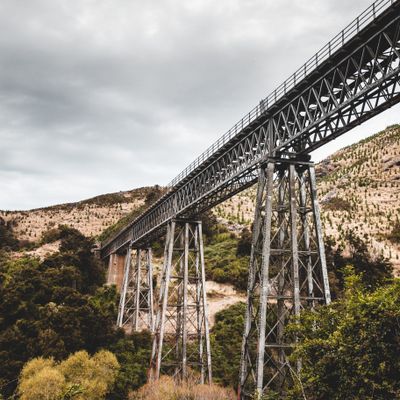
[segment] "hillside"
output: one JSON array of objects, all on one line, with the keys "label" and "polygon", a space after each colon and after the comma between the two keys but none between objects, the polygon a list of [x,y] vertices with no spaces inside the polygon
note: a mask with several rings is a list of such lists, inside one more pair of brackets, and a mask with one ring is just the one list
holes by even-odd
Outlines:
[{"label": "hillside", "polygon": [[102,195],[75,203],[69,203],[25,211],[0,211],[0,216],[13,227],[14,233],[19,240],[34,242],[39,242],[44,232],[57,226],[61,223],[77,229],[85,235],[91,237],[95,237],[99,235],[107,228],[114,224],[127,215],[145,204],[146,198],[155,188],[145,187],[128,191],[124,191]]},{"label": "hillside", "polygon": [[[151,187],[99,196],[79,202],[26,211],[0,211],[0,299],[0,363],[6,367],[0,369],[0,398],[15,398],[17,381],[21,384],[27,376],[18,379],[22,365],[41,354],[45,359],[34,359],[33,363],[48,365],[46,372],[60,373],[63,363],[78,360],[81,373],[85,373],[81,361],[90,366],[89,356],[108,350],[108,357],[118,361],[120,369],[114,368],[115,385],[111,399],[122,400],[137,398],[134,392],[146,382],[148,362],[151,350],[151,336],[146,332],[130,335],[115,329],[118,295],[114,285],[105,285],[104,266],[92,252],[94,241],[79,232],[98,240],[119,229],[163,194],[163,188]],[[322,388],[331,394],[321,398],[333,398],[339,387],[349,387],[351,393],[358,393],[360,385],[370,391],[378,386],[383,394],[381,398],[398,398],[398,370],[400,283],[391,279],[392,268],[380,255],[389,256],[399,276],[400,138],[400,126],[395,126],[338,152],[317,165],[319,195],[326,235],[336,237],[338,244],[344,244],[346,232],[352,230],[368,244],[349,247],[354,253],[334,249],[327,240],[328,265],[332,296],[335,300],[329,307],[301,313],[305,323],[298,332],[299,344],[305,373],[302,379],[307,392],[315,393]],[[204,216],[206,273],[214,383],[236,389],[240,359],[251,236],[250,229],[254,212],[255,190],[254,186],[218,206]],[[154,245],[155,274],[159,276],[161,268],[162,241]],[[232,390],[215,386],[216,398],[226,398],[221,393],[227,393],[233,397]],[[156,388],[150,384],[140,389],[139,394],[152,393],[159,398]],[[327,380],[321,379],[320,371],[326,365]],[[35,376],[31,388],[41,388]],[[35,369],[45,384],[48,378]],[[303,398],[300,392],[291,399]],[[187,391],[188,396],[194,391],[191,386]],[[341,372],[339,385],[336,370]],[[315,317],[320,322],[316,330]],[[340,398],[354,398],[345,394]],[[355,381],[354,370],[359,371]]]},{"label": "hillside", "polygon": [[[388,239],[390,234],[399,218],[400,213],[400,126],[393,126],[353,145],[340,150],[317,165],[318,188],[325,234],[335,237],[339,243],[343,242],[343,234],[350,229],[367,241],[370,248],[375,254],[381,254],[390,259],[395,266],[396,270],[400,270],[400,245]],[[97,237],[106,229],[112,227],[117,228],[144,209],[150,198],[157,196],[156,192],[160,192],[159,188],[146,187],[123,192],[101,195],[84,201],[25,211],[0,211],[0,217],[13,227],[14,233],[18,239],[31,242],[39,242],[44,232],[62,223],[77,229],[88,236]],[[213,212],[221,223],[227,227],[229,231],[239,234],[244,227],[250,227],[254,215],[255,186],[214,207]]]}]

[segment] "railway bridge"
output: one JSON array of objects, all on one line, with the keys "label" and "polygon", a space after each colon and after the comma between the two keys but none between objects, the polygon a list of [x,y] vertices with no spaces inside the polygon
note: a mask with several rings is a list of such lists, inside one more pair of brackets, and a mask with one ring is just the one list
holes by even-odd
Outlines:
[{"label": "railway bridge", "polygon": [[[135,330],[148,329],[153,333],[153,346],[149,377],[156,380],[162,372],[185,379],[190,369],[198,370],[201,382],[212,381],[212,369],[207,310],[201,218],[202,213],[252,185],[258,183],[249,271],[247,308],[243,336],[239,397],[245,399],[271,391],[284,395],[301,366],[291,364],[287,359],[297,339],[285,333],[285,326],[290,316],[298,316],[302,310],[330,302],[330,296],[314,167],[310,153],[400,101],[400,0],[377,0],[286,80],[241,119],[227,132],[170,182],[167,193],[118,233],[101,245],[101,257],[109,264],[109,279],[115,281],[122,290],[117,325]],[[153,296],[154,287],[152,273],[151,242],[165,236],[164,262],[158,296]]]}]

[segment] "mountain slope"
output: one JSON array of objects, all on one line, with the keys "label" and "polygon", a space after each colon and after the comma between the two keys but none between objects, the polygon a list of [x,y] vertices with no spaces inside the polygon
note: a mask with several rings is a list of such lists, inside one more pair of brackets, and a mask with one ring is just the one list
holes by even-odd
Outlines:
[{"label": "mountain slope", "polygon": [[34,242],[39,242],[44,232],[57,226],[61,223],[77,229],[87,236],[95,237],[102,233],[105,229],[114,224],[127,215],[145,204],[146,199],[155,188],[147,187],[127,191],[102,195],[89,199],[74,203],[69,203],[25,211],[0,211],[0,218],[2,218],[12,226],[14,233],[19,240]]},{"label": "mountain slope", "polygon": [[[400,270],[400,247],[398,242],[388,239],[400,216],[400,125],[390,127],[379,133],[337,152],[317,165],[319,199],[322,207],[322,218],[326,234],[335,237],[339,243],[343,242],[344,233],[351,229],[366,241],[373,252],[389,258],[396,268]],[[135,214],[142,211],[147,203],[160,192],[160,188],[145,187],[129,191],[102,195],[83,201],[27,211],[0,211],[0,215],[13,229],[18,239],[33,242],[39,242],[44,232],[61,224],[66,224],[79,230],[86,235],[95,237],[118,222],[124,222]],[[250,227],[253,219],[255,198],[255,185],[245,191],[217,206],[213,210],[220,223],[226,225],[231,232],[238,233],[245,227]]]}]

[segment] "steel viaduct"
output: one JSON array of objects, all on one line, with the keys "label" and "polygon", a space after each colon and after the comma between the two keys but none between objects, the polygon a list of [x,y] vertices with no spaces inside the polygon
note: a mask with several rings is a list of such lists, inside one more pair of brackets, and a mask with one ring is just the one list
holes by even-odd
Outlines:
[{"label": "steel viaduct", "polygon": [[[101,258],[109,262],[109,274],[116,274],[118,267],[123,273],[118,325],[138,329],[143,326],[151,330],[154,336],[150,378],[155,379],[164,372],[185,378],[190,368],[199,370],[202,381],[211,381],[211,359],[208,329],[201,219],[202,213],[257,182],[258,187],[249,270],[248,301],[244,330],[239,395],[243,399],[272,390],[282,395],[293,382],[291,371],[300,370],[300,365],[290,365],[287,357],[296,339],[285,334],[285,324],[292,315],[298,316],[302,309],[330,302],[330,297],[315,180],[314,164],[309,160],[311,152],[392,106],[400,101],[400,0],[377,0],[328,43],[282,84],[247,114],[170,183],[166,194],[112,238],[101,244]],[[153,301],[151,242],[167,233],[162,274],[157,300]]]}]

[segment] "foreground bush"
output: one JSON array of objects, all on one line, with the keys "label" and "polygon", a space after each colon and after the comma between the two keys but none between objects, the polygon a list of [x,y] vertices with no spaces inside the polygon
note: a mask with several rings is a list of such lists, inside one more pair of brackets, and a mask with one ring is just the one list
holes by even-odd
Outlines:
[{"label": "foreground bush", "polygon": [[[66,359],[72,354],[84,349],[91,355],[102,349],[108,350],[116,356],[121,367],[111,393],[107,393],[107,400],[126,400],[129,392],[137,389],[145,383],[148,363],[151,347],[151,335],[145,332],[127,336],[123,331],[114,329],[117,313],[118,295],[114,286],[103,286],[105,279],[104,268],[91,251],[94,242],[72,228],[60,226],[56,232],[60,245],[59,252],[49,255],[43,260],[26,256],[19,259],[12,259],[0,249],[0,399],[17,399],[17,383],[22,369],[30,360],[41,357],[47,360],[53,359],[56,363]],[[56,386],[60,375],[43,372],[48,378],[49,393]],[[72,391],[68,396],[75,399]],[[48,399],[43,395],[40,399]],[[54,392],[58,396],[56,388]]]},{"label": "foreground bush", "polygon": [[132,400],[214,400],[235,400],[235,395],[233,391],[229,389],[223,388],[217,385],[202,385],[196,384],[194,380],[178,384],[170,377],[162,377],[160,380],[146,384],[137,392],[132,394],[130,398]]},{"label": "foreground bush", "polygon": [[307,400],[338,400],[342,399],[361,400],[400,399],[400,382],[399,378],[400,364],[400,280],[395,280],[392,284],[378,288],[375,292],[371,292],[364,287],[360,276],[352,275],[348,268],[345,284],[344,298],[340,301],[334,302],[329,306],[319,308],[313,312],[304,312],[301,317],[300,324],[291,326],[300,340],[294,355],[302,360],[303,368],[301,374],[302,387],[291,399],[300,399],[303,391],[308,393]]},{"label": "foreground bush", "polygon": [[36,358],[28,362],[24,367],[21,373],[19,383],[18,390],[21,400],[65,400],[69,399],[84,400],[99,400],[104,399],[106,395],[111,389],[114,384],[119,368],[118,362],[115,356],[111,353],[107,351],[100,351],[91,358],[86,351],[81,351],[72,355],[67,359],[60,363],[55,363],[53,359]]}]

